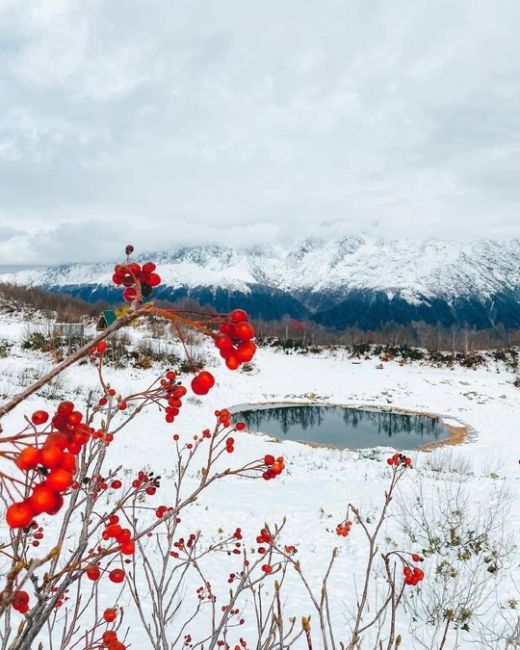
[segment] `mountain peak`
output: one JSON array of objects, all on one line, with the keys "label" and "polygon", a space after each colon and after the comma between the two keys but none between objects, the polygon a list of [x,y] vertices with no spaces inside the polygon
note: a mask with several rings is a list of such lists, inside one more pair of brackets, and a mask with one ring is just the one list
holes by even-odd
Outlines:
[{"label": "mountain peak", "polygon": [[[520,296],[520,240],[504,241],[484,240],[463,243],[433,239],[418,241],[400,239],[389,241],[366,235],[353,235],[336,239],[308,238],[285,244],[257,245],[244,250],[215,244],[180,247],[174,250],[140,255],[137,259],[141,261],[152,259],[158,264],[163,281],[162,295],[193,295],[198,292],[208,301],[219,292],[251,298],[252,292],[279,296],[284,295],[301,303],[303,310],[312,313],[325,307],[329,309],[356,296],[379,296],[395,306],[401,304],[405,313],[410,305],[415,309],[428,309],[436,301],[441,301],[452,310],[457,301],[476,302],[483,305],[496,300],[497,296]],[[33,285],[77,294],[95,286],[94,296],[111,291],[112,262],[53,266],[0,274],[0,281]]]}]

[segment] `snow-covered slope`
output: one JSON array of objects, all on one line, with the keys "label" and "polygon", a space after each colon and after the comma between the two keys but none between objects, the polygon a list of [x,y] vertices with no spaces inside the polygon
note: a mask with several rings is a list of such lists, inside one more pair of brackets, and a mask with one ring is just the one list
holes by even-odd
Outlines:
[{"label": "snow-covered slope", "polygon": [[[214,296],[219,292],[245,296],[260,292],[265,296],[288,297],[301,303],[308,314],[328,311],[347,301],[351,310],[353,296],[356,302],[355,312],[362,304],[377,302],[383,311],[391,303],[398,315],[389,312],[388,320],[408,321],[418,317],[414,310],[433,309],[433,304],[440,301],[450,311],[467,302],[484,306],[491,324],[497,321],[497,303],[504,313],[520,302],[520,239],[506,242],[486,240],[464,243],[435,240],[420,241],[404,240],[391,241],[360,236],[332,240],[308,239],[289,245],[269,245],[240,250],[213,245],[180,248],[173,251],[151,253],[143,257],[157,261],[165,287],[178,292],[183,290],[199,298],[202,288]],[[112,297],[102,294],[101,287],[111,287],[112,263],[64,265],[0,274],[0,280],[46,287],[55,290],[62,290],[89,298]],[[465,318],[469,322],[482,320],[482,314],[474,318],[464,306],[465,316],[453,315],[455,322]],[[294,306],[285,305],[285,312],[297,317],[303,315],[294,312]],[[436,319],[449,324],[447,315]],[[97,288],[92,296],[85,287]],[[473,322],[479,327],[487,323]],[[501,304],[505,299],[507,303],[507,309]]]}]

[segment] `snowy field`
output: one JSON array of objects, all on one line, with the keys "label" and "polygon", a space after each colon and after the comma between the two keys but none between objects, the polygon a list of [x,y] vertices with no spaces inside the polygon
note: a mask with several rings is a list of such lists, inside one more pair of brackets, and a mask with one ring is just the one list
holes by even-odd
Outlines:
[{"label": "snowy field", "polygon": [[[433,412],[470,427],[471,433],[466,443],[430,452],[410,452],[414,466],[402,480],[381,540],[381,550],[395,544],[401,549],[421,553],[420,541],[415,546],[403,530],[406,512],[421,494],[425,499],[431,522],[446,520],[447,509],[462,503],[468,526],[483,527],[490,513],[495,513],[491,535],[501,553],[499,573],[494,574],[477,565],[474,577],[482,597],[476,599],[468,630],[451,628],[444,648],[516,648],[520,642],[513,631],[518,612],[514,603],[520,600],[520,463],[520,389],[513,387],[513,375],[498,363],[479,369],[438,369],[418,364],[385,363],[379,370],[375,359],[355,363],[343,352],[325,352],[315,355],[289,355],[269,349],[260,349],[250,373],[228,371],[209,347],[202,349],[218,382],[205,398],[188,397],[174,425],[165,424],[162,414],[153,409],[123,430],[109,450],[111,467],[122,464],[133,472],[148,467],[164,477],[162,486],[150,503],[168,503],[168,479],[173,469],[173,432],[186,439],[214,424],[214,409],[266,401],[309,401],[321,404],[361,404]],[[237,431],[235,451],[228,460],[233,467],[268,453],[285,456],[287,469],[277,480],[268,482],[229,478],[212,486],[182,517],[186,533],[202,530],[204,540],[218,539],[219,530],[232,531],[239,525],[250,547],[264,522],[271,524],[287,519],[282,542],[296,545],[303,572],[317,591],[334,546],[341,548],[329,586],[336,640],[347,640],[356,598],[362,580],[366,543],[360,527],[355,524],[349,537],[340,539],[335,533],[336,524],[344,519],[347,503],[356,504],[365,515],[375,515],[381,505],[390,470],[387,465],[388,450],[356,451],[315,448],[293,442],[278,443],[266,437]],[[16,317],[1,316],[0,338],[14,343],[6,358],[0,358],[0,393],[2,402],[51,367],[48,354],[23,351],[20,346],[28,327]],[[19,430],[23,414],[39,408],[54,409],[58,399],[71,399],[82,407],[90,389],[96,390],[96,374],[89,364],[72,367],[51,387],[2,420],[3,432]],[[397,621],[403,648],[440,648],[442,628],[412,620],[411,612],[401,611]],[[123,395],[149,385],[165,368],[157,364],[149,370],[107,368],[110,383]],[[297,575],[289,575],[283,589],[288,617],[315,614]],[[127,642],[137,650],[151,647],[128,595],[118,602],[125,610],[124,628],[129,627]],[[209,562],[207,570],[220,597],[225,595],[227,574],[238,569],[240,560],[221,555]],[[229,636],[232,649],[240,637],[248,640],[248,648],[256,648],[254,622],[244,601],[242,611],[246,623]],[[433,582],[428,570],[434,571],[437,557],[431,556],[423,564],[426,575],[421,592],[426,602]],[[119,590],[108,583],[100,593],[100,608],[112,606]],[[199,584],[183,585],[183,606],[188,607]],[[360,647],[372,649],[376,641],[369,635]],[[137,340],[143,336],[142,330],[130,328],[129,333]],[[45,542],[52,546],[52,530],[48,527]],[[459,591],[471,591],[461,576]],[[272,590],[275,577],[268,577],[266,591]],[[176,635],[174,623],[170,632],[172,640]],[[295,647],[307,648],[302,639]],[[315,649],[321,647],[316,633]],[[43,636],[44,648],[51,647]],[[197,639],[197,628],[190,633]]]}]

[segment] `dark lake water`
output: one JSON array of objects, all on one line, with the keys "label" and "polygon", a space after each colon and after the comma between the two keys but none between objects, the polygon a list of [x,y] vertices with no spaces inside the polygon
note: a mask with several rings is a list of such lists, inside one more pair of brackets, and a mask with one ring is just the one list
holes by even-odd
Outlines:
[{"label": "dark lake water", "polygon": [[244,420],[249,431],[273,435],[280,439],[316,443],[344,448],[357,449],[385,446],[408,450],[415,449],[431,442],[448,438],[450,434],[446,425],[439,419],[423,415],[396,413],[384,411],[349,408],[337,406],[300,405],[271,407],[255,407],[254,409],[234,412],[234,421]]}]

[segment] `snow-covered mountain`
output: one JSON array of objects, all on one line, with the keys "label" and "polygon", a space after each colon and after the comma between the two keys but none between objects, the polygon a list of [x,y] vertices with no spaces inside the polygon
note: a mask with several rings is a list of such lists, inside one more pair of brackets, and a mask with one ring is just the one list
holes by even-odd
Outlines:
[{"label": "snow-covered mountain", "polygon": [[[357,324],[365,328],[373,328],[391,320],[402,323],[418,320],[446,325],[466,323],[471,326],[486,327],[501,323],[508,327],[520,327],[520,240],[504,241],[484,240],[466,243],[432,240],[419,242],[410,240],[385,240],[361,236],[332,240],[308,239],[289,245],[263,245],[241,250],[216,245],[187,247],[165,252],[151,252],[140,259],[155,260],[164,281],[156,297],[174,299],[190,296],[224,310],[240,304],[256,315],[266,318],[278,318],[286,314],[296,318],[309,317],[329,326],[341,327]],[[113,287],[111,279],[113,263],[61,265],[0,274],[0,281],[40,286],[55,291],[62,291],[90,300],[119,301],[121,291]]]}]

